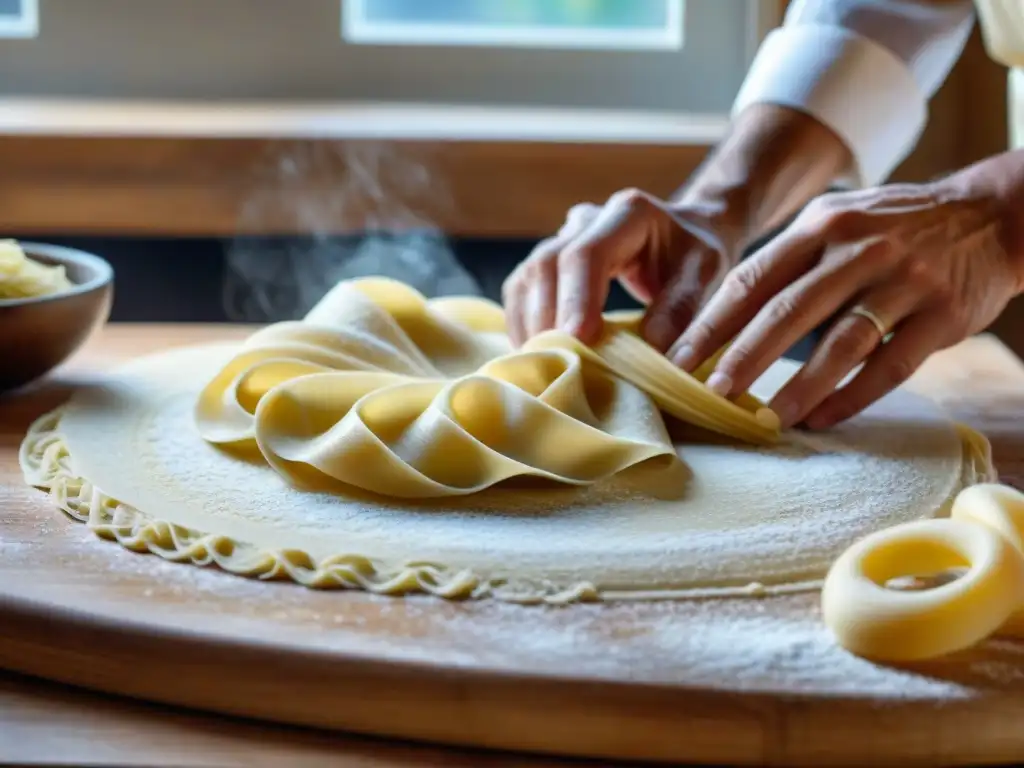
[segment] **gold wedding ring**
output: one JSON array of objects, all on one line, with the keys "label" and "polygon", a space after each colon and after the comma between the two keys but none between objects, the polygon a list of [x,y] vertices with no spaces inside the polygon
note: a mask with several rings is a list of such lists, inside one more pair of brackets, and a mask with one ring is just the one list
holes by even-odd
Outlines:
[{"label": "gold wedding ring", "polygon": [[885,340],[889,333],[886,323],[876,314],[862,305],[857,305],[850,310],[850,314],[862,317],[869,321],[877,330],[881,338]]}]

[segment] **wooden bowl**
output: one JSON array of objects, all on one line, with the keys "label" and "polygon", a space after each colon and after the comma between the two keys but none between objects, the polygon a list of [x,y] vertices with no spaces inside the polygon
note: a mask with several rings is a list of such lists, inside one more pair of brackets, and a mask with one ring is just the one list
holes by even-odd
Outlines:
[{"label": "wooden bowl", "polygon": [[45,264],[64,266],[68,277],[74,285],[71,290],[36,298],[0,300],[0,391],[15,389],[43,377],[71,356],[109,317],[113,295],[113,269],[107,261],[95,255],[67,247],[29,242],[19,242],[27,256]]}]

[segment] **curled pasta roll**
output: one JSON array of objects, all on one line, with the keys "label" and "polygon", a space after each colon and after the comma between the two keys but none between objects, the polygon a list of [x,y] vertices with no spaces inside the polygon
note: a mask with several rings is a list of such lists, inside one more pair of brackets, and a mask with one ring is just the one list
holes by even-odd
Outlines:
[{"label": "curled pasta roll", "polygon": [[[984,524],[992,529],[1024,556],[1024,493],[1007,485],[995,483],[983,483],[969,487],[957,495],[951,511],[951,518]],[[997,632],[999,636],[1024,636],[1024,599]]]},{"label": "curled pasta roll", "polygon": [[[915,661],[937,657],[969,647],[1006,628],[1020,627],[1024,602],[1024,553],[1021,546],[1024,523],[1024,494],[1004,485],[988,483],[968,487],[955,498],[950,518],[918,521],[877,532],[852,545],[832,566],[822,589],[823,618],[841,645],[855,654],[881,661]],[[958,578],[930,589],[909,591],[890,589],[885,585],[899,577],[937,574],[957,568],[966,569]]]}]

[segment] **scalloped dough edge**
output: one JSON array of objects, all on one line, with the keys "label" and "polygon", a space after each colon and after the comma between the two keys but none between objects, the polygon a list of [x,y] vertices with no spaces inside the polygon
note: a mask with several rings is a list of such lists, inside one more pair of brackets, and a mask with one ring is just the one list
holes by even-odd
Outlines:
[{"label": "scalloped dough edge", "polygon": [[[26,483],[46,491],[57,507],[74,520],[85,524],[98,537],[115,542],[132,552],[156,555],[168,561],[202,567],[213,566],[234,575],[269,581],[289,581],[313,589],[349,589],[390,596],[425,594],[455,600],[488,598],[522,604],[564,604],[610,600],[645,600],[761,597],[820,589],[825,579],[770,585],[755,583],[733,587],[615,591],[602,590],[589,581],[574,584],[526,583],[492,580],[468,570],[456,570],[439,563],[414,562],[392,569],[356,553],[332,555],[317,562],[304,550],[266,550],[221,534],[208,533],[148,517],[144,512],[110,497],[73,471],[71,454],[59,430],[62,406],[34,420],[21,444],[18,458]],[[954,423],[963,444],[962,481],[952,495],[933,515],[939,517],[947,515],[957,492],[968,485],[997,481],[989,441],[984,435],[963,424]]]}]

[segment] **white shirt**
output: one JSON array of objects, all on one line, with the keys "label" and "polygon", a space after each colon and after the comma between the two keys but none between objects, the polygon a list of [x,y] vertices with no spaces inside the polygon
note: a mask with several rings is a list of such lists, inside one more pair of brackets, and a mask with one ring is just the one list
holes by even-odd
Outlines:
[{"label": "white shirt", "polygon": [[769,34],[762,45],[734,103],[733,114],[755,103],[775,103],[804,111],[831,128],[849,147],[855,164],[845,181],[860,186],[880,185],[914,148],[927,122],[927,103],[941,85],[961,53],[975,20],[972,0],[795,0],[790,3],[783,25]]}]

